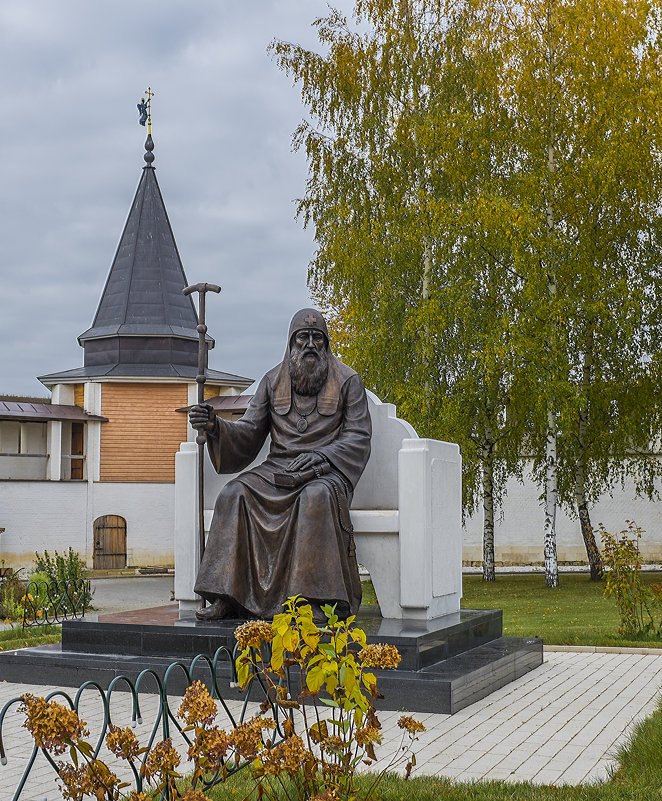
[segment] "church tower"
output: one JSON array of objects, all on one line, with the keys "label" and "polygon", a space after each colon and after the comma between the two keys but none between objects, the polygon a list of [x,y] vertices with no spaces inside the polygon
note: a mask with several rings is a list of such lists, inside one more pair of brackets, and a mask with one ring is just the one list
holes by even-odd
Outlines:
[{"label": "church tower", "polygon": [[[191,297],[181,294],[187,281],[153,166],[154,145],[150,134],[145,144],[145,166],[91,327],[79,336],[78,340],[84,349],[85,372],[108,376],[137,377],[141,376],[182,378],[195,376],[197,368],[198,335],[196,328],[198,321]],[[213,347],[213,340],[209,340],[209,347]]]},{"label": "church tower", "polygon": [[[38,377],[52,391],[53,404],[73,404],[103,419],[86,423],[83,430],[63,431],[61,453],[50,459],[48,478],[55,480],[85,480],[89,486],[95,568],[104,566],[103,552],[122,554],[112,566],[172,563],[171,546],[163,541],[172,537],[174,458],[181,442],[193,436],[182,408],[196,402],[197,386],[198,319],[191,297],[181,294],[188,283],[156,176],[153,140],[150,133],[145,143],[144,168],[91,326],[77,338],[84,351],[83,367]],[[253,380],[207,368],[205,396],[239,396]],[[103,520],[112,519],[111,529],[124,520],[126,546],[104,542]],[[213,338],[207,337],[208,349],[214,346]]]}]

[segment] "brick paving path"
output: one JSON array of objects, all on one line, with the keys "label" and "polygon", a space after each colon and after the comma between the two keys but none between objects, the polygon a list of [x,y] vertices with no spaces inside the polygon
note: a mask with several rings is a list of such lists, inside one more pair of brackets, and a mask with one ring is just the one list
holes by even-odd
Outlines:
[{"label": "brick paving path", "polygon": [[[453,716],[437,714],[414,714],[428,727],[416,743],[417,765],[413,775],[432,774],[464,781],[480,779],[528,780],[543,784],[575,784],[606,779],[617,747],[625,742],[633,723],[648,716],[656,707],[662,680],[662,654],[619,653],[547,652],[543,666]],[[12,799],[29,755],[29,738],[16,714],[4,730],[9,764],[0,767],[0,801]],[[59,800],[52,769],[40,753],[21,796],[28,801]],[[378,767],[385,766],[398,751],[402,732],[396,725],[401,712],[381,712],[384,742],[377,752],[381,760]],[[0,706],[26,690],[44,695],[56,688],[0,683]],[[90,693],[80,710],[93,734],[101,722],[101,704]],[[143,738],[149,735],[156,706],[154,697],[141,696],[144,723],[135,730]],[[113,718],[120,726],[129,724],[128,698],[121,692],[113,698]],[[234,702],[232,712],[238,715],[239,706]]]}]

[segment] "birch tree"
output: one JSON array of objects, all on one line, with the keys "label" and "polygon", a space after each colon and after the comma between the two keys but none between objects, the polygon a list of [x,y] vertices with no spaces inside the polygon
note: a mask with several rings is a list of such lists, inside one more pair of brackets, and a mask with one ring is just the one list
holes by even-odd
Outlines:
[{"label": "birch tree", "polygon": [[517,338],[510,337],[509,294],[517,291],[518,278],[500,241],[513,220],[499,193],[509,132],[498,92],[498,76],[503,60],[496,37],[501,20],[488,3],[385,0],[359,0],[352,23],[335,10],[316,23],[325,56],[280,41],[272,45],[279,64],[299,83],[310,117],[295,134],[295,145],[306,148],[311,174],[299,210],[306,224],[314,225],[318,249],[308,277],[317,301],[329,313],[343,359],[354,365],[382,398],[395,403],[421,434],[460,443],[463,457],[465,510],[484,507],[484,578],[494,580],[494,509],[507,476],[517,468],[518,411],[513,403]]},{"label": "birch tree", "polygon": [[333,10],[316,23],[322,54],[278,40],[271,45],[278,64],[297,82],[310,116],[295,133],[294,146],[306,149],[310,175],[298,209],[305,224],[314,226],[318,248],[308,274],[313,295],[330,316],[342,355],[384,399],[395,403],[422,435],[459,442],[463,454],[465,511],[482,504],[484,512],[484,578],[494,579],[494,510],[508,476],[520,470],[522,454],[533,452],[545,499],[544,553],[547,585],[558,585],[555,522],[558,499],[577,508],[593,576],[599,573],[599,553],[590,527],[589,503],[619,475],[634,472],[640,487],[650,489],[652,478],[641,458],[655,425],[654,394],[660,284],[660,168],[659,7],[643,0],[496,0],[357,0],[353,20]]},{"label": "birch tree", "polygon": [[[553,533],[556,497],[575,510],[579,520],[593,579],[600,578],[601,563],[590,520],[589,504],[626,474],[634,474],[639,489],[651,493],[656,461],[646,457],[658,418],[651,357],[659,350],[659,327],[656,323],[660,283],[659,215],[661,195],[659,145],[659,6],[638,0],[595,1],[579,4],[565,0],[528,0],[507,7],[517,56],[506,75],[520,149],[520,198],[539,215],[541,235],[531,254],[540,258],[541,277],[527,276],[537,314],[531,315],[533,341],[542,335],[547,347],[532,350],[541,354],[541,389],[546,445],[544,462],[538,458],[544,478],[546,582],[551,586],[558,584]],[[540,191],[531,193],[531,179]]]}]

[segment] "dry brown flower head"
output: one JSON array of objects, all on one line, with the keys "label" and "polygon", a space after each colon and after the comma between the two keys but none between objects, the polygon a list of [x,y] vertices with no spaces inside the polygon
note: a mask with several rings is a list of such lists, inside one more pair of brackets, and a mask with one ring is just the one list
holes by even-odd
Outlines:
[{"label": "dry brown flower head", "polygon": [[401,657],[396,647],[392,645],[378,643],[380,644],[367,644],[359,653],[359,658],[364,666],[387,669],[388,668],[393,669],[397,668],[401,660]]},{"label": "dry brown flower head", "polygon": [[241,624],[235,631],[235,637],[242,649],[249,647],[258,648],[264,643],[270,643],[273,639],[273,631],[271,623],[263,620],[250,620]]},{"label": "dry brown flower head", "polygon": [[327,789],[322,792],[315,795],[310,801],[337,801],[338,796],[335,789]]},{"label": "dry brown flower head", "polygon": [[408,732],[412,735],[426,730],[425,726],[420,722],[412,718],[414,717],[402,715],[398,721],[398,727]]},{"label": "dry brown flower head", "polygon": [[180,797],[180,801],[210,801],[208,797],[204,795],[202,791],[190,788]]},{"label": "dry brown flower head", "polygon": [[292,777],[296,776],[302,768],[307,767],[312,770],[317,762],[314,756],[306,747],[302,739],[297,735],[293,735],[274,747],[265,751],[261,755],[262,768],[266,775],[278,775],[283,772]]},{"label": "dry brown flower head", "polygon": [[238,753],[242,757],[248,759],[254,758],[264,747],[262,736],[262,729],[275,729],[276,726],[275,721],[261,717],[257,717],[236,727],[229,735],[229,740],[230,744]]},{"label": "dry brown flower head", "polygon": [[203,726],[210,725],[216,716],[217,712],[216,704],[206,687],[201,681],[197,680],[188,686],[178,712],[178,717],[182,718],[189,725],[199,725]]},{"label": "dry brown flower head", "polygon": [[84,721],[79,718],[77,712],[54,701],[47,701],[43,698],[27,693],[20,697],[22,701],[18,711],[24,712],[26,716],[23,726],[29,730],[37,747],[43,748],[57,755],[62,753],[70,743],[76,743],[89,734]]},{"label": "dry brown flower head", "polygon": [[175,768],[179,765],[181,760],[179,755],[172,745],[172,739],[168,738],[159,743],[151,749],[146,758],[142,768],[142,773],[149,782],[154,777],[159,777],[164,780],[168,775],[173,773]]},{"label": "dry brown flower head", "polygon": [[196,730],[196,736],[194,741],[190,746],[188,752],[188,758],[197,762],[203,760],[209,770],[215,770],[221,767],[225,756],[229,746],[229,738],[226,732],[217,728],[208,729],[200,728]]},{"label": "dry brown flower head", "polygon": [[356,740],[357,744],[364,747],[370,744],[381,744],[383,739],[381,732],[376,727],[370,726],[365,726],[365,727],[357,729],[354,735],[354,739]]},{"label": "dry brown flower head", "polygon": [[102,801],[109,797],[113,797],[113,788],[119,784],[119,780],[102,761],[96,760],[92,763],[84,764],[77,767],[69,763],[59,763],[58,766],[60,790],[63,798],[67,801],[81,801],[87,795]]},{"label": "dry brown flower head", "polygon": [[136,757],[140,752],[140,744],[134,732],[128,727],[120,728],[110,723],[108,734],[106,736],[106,743],[108,748],[115,756],[130,760]]}]

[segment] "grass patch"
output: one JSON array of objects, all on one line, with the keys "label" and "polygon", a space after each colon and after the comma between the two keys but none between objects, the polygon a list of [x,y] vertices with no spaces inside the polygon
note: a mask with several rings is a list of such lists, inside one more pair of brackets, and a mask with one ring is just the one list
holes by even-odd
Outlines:
[{"label": "grass patch", "polygon": [[[540,637],[548,644],[641,647],[662,647],[662,638],[644,635],[637,639],[628,639],[618,634],[619,618],[615,601],[602,596],[602,582],[590,582],[587,574],[561,574],[559,588],[547,588],[543,574],[498,575],[495,582],[484,582],[479,575],[464,576],[462,608],[479,609],[503,609],[503,636],[522,637]],[[662,573],[642,573],[642,581],[646,584],[662,581]]]},{"label": "grass patch", "polygon": [[616,755],[619,765],[612,780],[616,784],[627,786],[636,784],[650,788],[657,788],[658,797],[662,797],[662,761],[660,757],[662,750],[662,700],[659,700],[656,712],[648,718],[640,722],[633,727],[628,742],[623,745]]},{"label": "grass patch", "polygon": [[[662,793],[662,760],[658,757],[662,751],[662,704],[652,716],[635,727],[629,741],[618,755],[618,767],[613,777],[605,783],[574,786],[535,785],[527,782],[513,784],[499,781],[455,782],[430,776],[421,776],[406,780],[393,774],[386,775],[378,787],[376,797],[381,801],[489,801],[645,801],[660,799]],[[242,799],[257,801],[258,795],[248,767],[206,793],[214,801],[238,801]],[[360,779],[361,790],[366,790],[375,778],[369,774]]]},{"label": "grass patch", "polygon": [[32,647],[61,642],[61,626],[49,625],[22,629],[20,624],[15,627],[0,630],[0,651],[8,651],[28,647]]},{"label": "grass patch", "polygon": [[378,603],[374,587],[371,580],[361,581],[362,595],[361,606],[377,606]]}]

